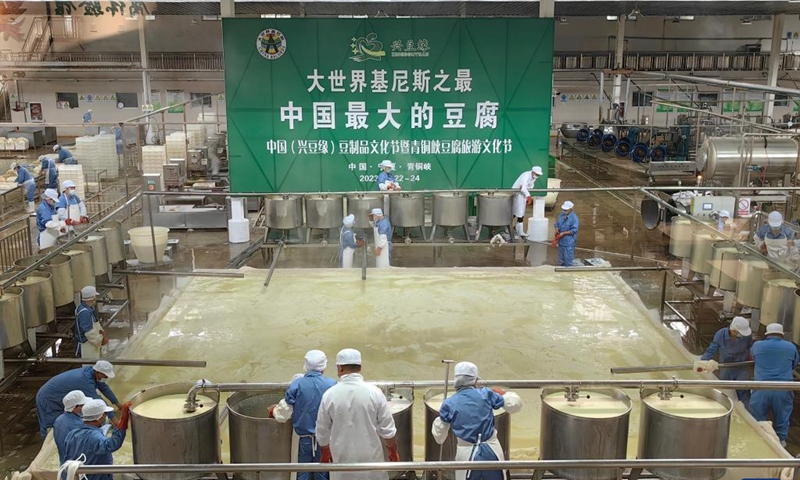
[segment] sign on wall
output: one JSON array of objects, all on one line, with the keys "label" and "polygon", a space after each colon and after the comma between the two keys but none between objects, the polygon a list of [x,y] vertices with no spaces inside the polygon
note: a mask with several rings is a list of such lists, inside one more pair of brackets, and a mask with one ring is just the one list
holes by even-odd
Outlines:
[{"label": "sign on wall", "polygon": [[509,188],[521,172],[536,164],[547,170],[552,89],[553,20],[547,19],[223,19],[229,151],[232,191],[337,191],[374,189],[380,161],[392,159],[405,190],[444,188]]}]

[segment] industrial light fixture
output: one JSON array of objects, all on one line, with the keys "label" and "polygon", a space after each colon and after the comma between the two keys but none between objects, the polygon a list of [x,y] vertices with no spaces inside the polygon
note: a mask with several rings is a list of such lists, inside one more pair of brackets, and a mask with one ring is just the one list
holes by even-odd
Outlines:
[{"label": "industrial light fixture", "polygon": [[154,15],[145,15],[145,20],[150,21],[154,21],[156,18],[156,16]]},{"label": "industrial light fixture", "polygon": [[644,16],[638,8],[638,5],[635,4],[634,8],[627,16],[627,20],[632,21],[637,21],[638,19],[639,18]]},{"label": "industrial light fixture", "polygon": [[618,20],[618,16],[612,15],[607,15],[606,17],[607,21],[616,21]]},{"label": "industrial light fixture", "polygon": [[752,25],[752,17],[742,17],[741,20],[741,25]]},{"label": "industrial light fixture", "polygon": [[222,18],[220,16],[212,15],[202,15],[201,19],[204,21],[218,21]]},{"label": "industrial light fixture", "polygon": [[678,16],[679,20],[691,21],[695,20],[695,17],[693,16]]}]

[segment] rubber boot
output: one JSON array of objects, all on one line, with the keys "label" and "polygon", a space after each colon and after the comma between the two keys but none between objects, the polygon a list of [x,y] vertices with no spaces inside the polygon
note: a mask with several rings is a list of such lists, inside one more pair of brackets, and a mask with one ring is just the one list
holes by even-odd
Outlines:
[{"label": "rubber boot", "polygon": [[524,232],[523,228],[523,224],[522,222],[518,222],[517,224],[516,222],[516,232],[519,237],[524,238],[528,236],[526,232]]},{"label": "rubber boot", "polygon": [[27,207],[26,211],[31,215],[35,215],[35,209],[34,202],[27,202]]}]

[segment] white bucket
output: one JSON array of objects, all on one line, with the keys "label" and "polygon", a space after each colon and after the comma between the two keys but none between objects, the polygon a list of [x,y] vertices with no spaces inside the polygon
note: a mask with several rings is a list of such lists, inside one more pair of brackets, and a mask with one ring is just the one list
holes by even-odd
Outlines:
[{"label": "white bucket", "polygon": [[153,233],[155,237],[155,248],[160,260],[164,253],[168,242],[168,236],[169,228],[156,226],[152,228],[153,232],[151,234],[151,227],[139,227],[130,229],[128,232],[134,252],[137,258],[141,263],[150,264],[155,263],[153,244]]},{"label": "white bucket", "polygon": [[541,219],[530,218],[528,222],[528,236],[527,240],[533,242],[545,242],[548,240],[549,224],[549,219],[545,218]]},{"label": "white bucket", "polygon": [[[545,197],[545,205],[548,207],[553,207],[557,202],[558,196],[558,192],[548,192]],[[548,178],[547,184],[547,188],[550,189],[561,188],[561,179],[553,178]]]}]

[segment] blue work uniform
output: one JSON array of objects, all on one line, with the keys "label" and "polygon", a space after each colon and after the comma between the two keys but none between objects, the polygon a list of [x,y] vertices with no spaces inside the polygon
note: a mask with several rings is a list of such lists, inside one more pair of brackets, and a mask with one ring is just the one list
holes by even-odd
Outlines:
[{"label": "blue work uniform", "polygon": [[68,206],[73,205],[79,205],[82,203],[82,199],[75,192],[73,195],[69,195],[65,192],[60,195],[58,202],[56,204],[56,210],[63,208],[64,209],[68,209]]},{"label": "blue work uniform", "polygon": [[[72,431],[66,436],[66,460],[76,460],[82,455],[86,455],[85,465],[113,465],[113,457],[112,453],[120,449],[125,439],[126,431],[113,428],[110,438],[104,434],[100,427],[85,424],[79,428]],[[112,474],[87,475],[87,480],[112,480]]]},{"label": "blue work uniform", "polygon": [[[298,463],[318,463],[320,458],[320,450],[316,442],[316,421],[323,394],[337,383],[334,379],[323,376],[321,372],[309,371],[304,376],[292,382],[285,394],[285,402],[293,407],[292,416],[292,425],[299,438]],[[311,472],[297,472],[297,480],[310,480]],[[314,478],[318,480],[328,480],[328,472],[314,472]]]},{"label": "blue work uniform", "polygon": [[[701,357],[703,361],[711,360],[719,352],[719,363],[744,362],[749,360],[750,354],[750,350],[753,345],[753,341],[752,336],[746,336],[738,335],[734,338],[731,336],[730,329],[726,327],[717,331],[708,347]],[[739,367],[737,368],[725,368],[720,370],[719,378],[722,380],[739,381],[749,381],[751,376],[749,367]],[[749,390],[737,390],[738,399],[743,402],[749,401]]]},{"label": "blue work uniform", "polygon": [[92,113],[90,112],[86,112],[83,116],[83,123],[91,123],[92,121]]},{"label": "blue work uniform", "polygon": [[62,163],[66,164],[71,165],[77,164],[77,162],[70,151],[62,147],[58,153],[58,163]]},{"label": "blue work uniform", "polygon": [[571,234],[562,236],[558,242],[558,251],[559,265],[565,267],[573,267],[575,245],[579,227],[579,219],[577,214],[573,211],[568,214],[560,213],[554,226],[557,231],[562,233],[571,232]]},{"label": "blue work uniform", "polygon": [[[88,398],[101,399],[98,390],[113,404],[119,404],[118,400],[108,385],[95,379],[93,366],[86,366],[80,368],[69,370],[53,377],[40,388],[36,395],[36,402],[37,414],[42,438],[46,437],[47,429],[52,427],[55,420],[63,412],[64,408],[62,400],[67,393],[74,390],[81,390]],[[109,417],[114,416],[110,412]]]},{"label": "blue work uniform", "polygon": [[[36,217],[36,221],[38,232],[40,233],[46,230],[46,224],[52,220],[53,216],[57,215],[57,210],[55,205],[50,205],[46,200],[42,200],[37,210]],[[39,242],[39,236],[37,236],[37,242]]]},{"label": "blue work uniform", "polygon": [[59,186],[58,177],[58,171],[56,165],[54,161],[48,157],[44,157],[41,161],[41,171],[45,171],[47,172],[46,176],[47,180],[45,188],[51,188],[57,190]]},{"label": "blue work uniform", "polygon": [[116,150],[118,155],[121,155],[123,152],[123,142],[122,131],[119,127],[115,131]]},{"label": "blue work uniform", "polygon": [[75,333],[78,342],[76,354],[79,358],[81,355],[81,344],[87,342],[86,333],[92,330],[94,326],[94,323],[99,321],[97,316],[95,310],[84,302],[81,302],[75,313],[76,318]]},{"label": "blue work uniform", "polygon": [[388,246],[389,252],[389,256],[390,262],[392,259],[392,238],[393,230],[390,222],[388,218],[384,216],[377,224],[378,234],[382,234],[387,236]]},{"label": "blue work uniform", "polygon": [[341,232],[340,238],[339,255],[339,262],[341,268],[343,265],[343,252],[345,248],[355,249],[359,248],[356,239],[355,233],[351,227],[344,227]]},{"label": "blue work uniform", "polygon": [[769,225],[763,225],[758,231],[756,235],[762,239],[770,238],[768,239],[783,239],[794,240],[795,236],[795,232],[784,225],[780,226],[778,233],[774,233]]},{"label": "blue work uniform", "polygon": [[396,183],[397,182],[396,178],[394,174],[390,172],[381,171],[377,179],[376,186],[376,190],[380,190],[380,186],[387,181],[392,181],[390,182]]},{"label": "blue work uniform", "polygon": [[[454,395],[448,398],[442,403],[439,414],[441,420],[450,425],[451,430],[458,439],[473,444],[470,461],[499,461],[497,455],[485,442],[489,440],[495,435],[494,410],[502,408],[506,402],[502,396],[488,388],[476,388],[470,387],[461,389]],[[476,480],[482,478],[486,480],[504,480],[503,470],[473,471],[467,474],[467,480]]]},{"label": "blue work uniform", "polygon": [[66,456],[67,449],[66,438],[70,432],[79,428],[84,425],[81,415],[71,412],[64,412],[56,419],[53,425],[53,435],[59,455],[59,465],[63,465],[68,458]]},{"label": "blue work uniform", "polygon": [[[755,343],[751,349],[751,353],[755,363],[755,381],[793,381],[793,371],[797,366],[800,359],[797,348],[794,344],[779,337],[772,336]],[[786,441],[788,435],[789,425],[795,394],[791,391],[765,390],[752,390],[750,404],[750,410],[757,421],[766,421],[771,410],[773,417],[773,427],[781,441]]]},{"label": "blue work uniform", "polygon": [[34,202],[35,186],[35,180],[27,169],[24,166],[20,165],[17,168],[17,178],[15,179],[15,183],[22,185],[25,191],[26,198],[28,202]]}]

